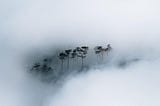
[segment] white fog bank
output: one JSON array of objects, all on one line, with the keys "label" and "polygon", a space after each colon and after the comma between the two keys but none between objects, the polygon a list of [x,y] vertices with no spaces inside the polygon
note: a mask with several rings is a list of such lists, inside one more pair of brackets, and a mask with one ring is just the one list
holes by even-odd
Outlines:
[{"label": "white fog bank", "polygon": [[93,70],[90,72],[86,74],[75,77],[69,80],[58,93],[51,98],[47,106],[159,106],[160,104],[159,100],[160,96],[160,87],[159,82],[160,84],[159,74],[160,76],[159,67],[159,62],[144,62],[146,61],[139,63],[126,69],[104,68],[101,70]]},{"label": "white fog bank", "polygon": [[[160,0],[78,0],[25,0],[21,1],[17,0],[0,0],[0,81],[0,106],[160,106],[159,98],[160,98],[160,49],[160,9]],[[105,45],[110,43],[114,50],[111,52],[110,61],[98,67],[92,67],[88,72],[77,75],[72,75],[65,79],[62,85],[56,85],[53,83],[45,83],[34,77],[28,72],[27,64],[24,62],[26,58],[30,58],[30,53],[36,53],[35,58],[43,54],[52,54],[52,51],[58,48],[67,48],[74,47],[78,45],[87,45],[93,47],[99,45],[105,46]],[[126,63],[126,67],[119,67],[120,62]],[[129,61],[133,59],[138,59],[138,61]]]}]

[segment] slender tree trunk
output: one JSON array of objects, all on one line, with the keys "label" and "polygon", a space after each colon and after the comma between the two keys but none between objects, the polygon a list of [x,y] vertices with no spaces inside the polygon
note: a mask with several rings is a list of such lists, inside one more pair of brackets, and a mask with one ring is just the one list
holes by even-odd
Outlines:
[{"label": "slender tree trunk", "polygon": [[78,56],[76,56],[76,61],[78,67]]},{"label": "slender tree trunk", "polygon": [[97,64],[99,60],[98,61],[98,53],[96,57],[97,57]]},{"label": "slender tree trunk", "polygon": [[62,64],[61,65],[61,72],[63,72],[63,60],[61,60]]},{"label": "slender tree trunk", "polygon": [[97,55],[97,64],[99,64],[101,59],[101,57],[98,53]]},{"label": "slender tree trunk", "polygon": [[81,70],[83,70],[84,61],[83,60],[83,56],[82,59],[82,63]]},{"label": "slender tree trunk", "polygon": [[101,54],[102,58],[102,62],[101,60],[102,63],[104,58],[103,50]]},{"label": "slender tree trunk", "polygon": [[67,65],[67,70],[69,70],[69,66],[70,60],[69,62],[69,58],[68,56]]},{"label": "slender tree trunk", "polygon": [[109,49],[107,52],[107,57],[109,54]]}]

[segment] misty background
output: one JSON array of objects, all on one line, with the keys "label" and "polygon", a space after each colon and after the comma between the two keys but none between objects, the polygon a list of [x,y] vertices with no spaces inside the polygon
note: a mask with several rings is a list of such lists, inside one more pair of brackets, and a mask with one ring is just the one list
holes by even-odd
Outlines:
[{"label": "misty background", "polygon": [[[159,57],[160,49],[159,44],[160,36],[160,6],[159,8],[160,1],[156,0],[107,0],[62,0],[58,1],[54,0],[25,0],[21,1],[17,0],[12,1],[10,0],[0,0],[0,46],[1,50],[0,55],[0,64],[1,68],[0,75],[0,105],[3,106],[129,106],[159,106],[160,104],[159,100],[160,96],[160,77],[159,79],[160,71],[160,62]],[[51,52],[60,47],[67,48],[76,45],[88,45],[92,47],[99,45],[104,45],[109,43],[112,45],[113,48],[111,61],[98,68],[92,68],[86,73],[82,73],[75,76],[70,76],[64,81],[62,85],[56,85],[52,83],[45,83],[35,78],[27,72],[26,63],[24,62],[31,52],[36,53],[35,57],[43,55],[51,54]],[[122,68],[116,65],[122,60],[126,61],[137,57],[140,61],[128,63],[126,67]]]}]

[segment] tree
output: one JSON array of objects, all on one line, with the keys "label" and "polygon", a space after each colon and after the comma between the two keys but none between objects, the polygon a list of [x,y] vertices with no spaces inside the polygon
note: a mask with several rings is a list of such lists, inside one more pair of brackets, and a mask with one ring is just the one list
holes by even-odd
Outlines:
[{"label": "tree", "polygon": [[40,70],[40,65],[41,67],[40,63],[36,63],[32,66],[31,71],[35,70],[38,71]]},{"label": "tree", "polygon": [[69,71],[69,66],[70,60],[69,62],[70,58],[70,53],[73,51],[70,49],[66,50],[65,51],[67,59],[67,68]]},{"label": "tree", "polygon": [[97,62],[98,60],[99,55],[101,52],[101,56],[103,60],[102,48],[103,50],[102,46],[97,46],[93,49],[95,50],[95,54],[97,55]]},{"label": "tree", "polygon": [[106,50],[107,54],[108,56],[108,54],[112,49],[111,45],[109,44],[108,43]]},{"label": "tree", "polygon": [[61,61],[61,69],[63,72],[63,65],[64,61],[67,56],[65,53],[61,52],[58,57],[59,57],[59,58]]},{"label": "tree", "polygon": [[77,57],[80,57],[82,61],[81,60],[82,65],[81,66],[81,70],[83,70],[84,66],[84,58],[86,57],[88,49],[90,48],[86,46],[81,46],[83,47],[77,47],[76,49],[78,53],[77,52]]},{"label": "tree", "polygon": [[107,48],[103,48],[102,46],[97,46],[94,48],[95,52],[96,55],[97,53],[97,58],[98,60],[98,55],[101,54],[102,62],[104,58],[104,52],[107,52],[107,56],[108,54],[111,50],[112,49],[109,43],[107,46]]},{"label": "tree", "polygon": [[76,49],[75,48],[71,54],[71,58],[75,58],[77,55]]}]

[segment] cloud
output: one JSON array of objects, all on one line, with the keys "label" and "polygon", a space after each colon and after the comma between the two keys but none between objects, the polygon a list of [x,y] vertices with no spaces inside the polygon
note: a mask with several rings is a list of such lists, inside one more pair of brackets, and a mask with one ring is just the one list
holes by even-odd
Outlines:
[{"label": "cloud", "polygon": [[[159,13],[160,9],[158,0],[125,0],[121,1],[117,0],[65,0],[58,1],[44,0],[31,0],[17,1],[6,0],[4,1],[0,1],[0,36],[1,58],[0,63],[1,67],[0,82],[0,97],[2,100],[0,104],[4,106],[42,106],[47,104],[50,106],[62,106],[65,104],[77,106],[82,105],[104,106],[108,105],[119,106],[131,105],[136,106],[140,105],[143,106],[151,105],[158,106],[159,104],[158,100],[159,96],[159,77],[158,79],[159,71],[159,55],[160,49],[159,47],[160,33],[159,29],[160,25],[160,15]],[[103,45],[111,43],[113,50],[113,54],[112,61],[106,66],[102,67],[99,69],[91,69],[88,73],[72,77],[55,95],[55,87],[43,83],[27,74],[22,61],[28,55],[30,51],[40,51],[38,55],[55,47],[69,47],[72,45],[88,45],[92,47],[96,45]],[[129,61],[136,58],[141,60],[137,62],[129,62],[125,68],[120,68],[116,66],[123,60]],[[53,94],[53,98],[49,96]]]},{"label": "cloud", "polygon": [[136,106],[148,106],[152,105],[157,106],[159,105],[159,90],[160,86],[158,84],[160,80],[159,79],[159,73],[160,75],[159,68],[157,62],[152,62],[144,61],[139,63],[124,70],[115,68],[104,68],[101,70],[89,70],[92,71],[88,73],[83,75],[80,75],[71,79],[62,87],[60,91],[49,100],[49,105],[47,106],[63,106],[67,105],[74,106],[92,106],[129,106],[127,105]]}]

